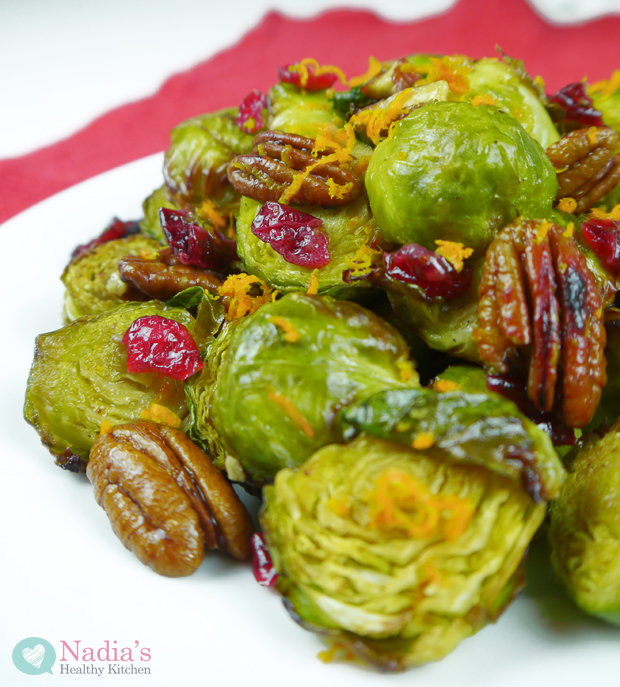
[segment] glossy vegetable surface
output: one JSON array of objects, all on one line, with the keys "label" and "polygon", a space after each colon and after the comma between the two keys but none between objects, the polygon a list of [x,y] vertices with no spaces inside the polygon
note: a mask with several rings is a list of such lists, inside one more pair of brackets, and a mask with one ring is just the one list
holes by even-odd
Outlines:
[{"label": "glossy vegetable surface", "polygon": [[570,595],[581,609],[613,624],[620,625],[620,427],[617,423],[601,439],[593,433],[585,437],[567,457],[569,464],[569,476],[559,498],[552,506],[549,534],[554,569]]},{"label": "glossy vegetable surface", "polygon": [[105,420],[114,425],[137,418],[152,404],[163,406],[181,418],[187,413],[182,382],[152,373],[129,373],[126,368],[127,354],[121,340],[133,321],[143,316],[160,315],[177,321],[193,332],[193,318],[185,309],[169,307],[157,300],[144,303],[126,303],[102,314],[82,318],[57,331],[37,337],[35,357],[29,376],[24,413],[27,420],[35,427],[41,438],[62,466],[73,455],[85,459]]},{"label": "glossy vegetable surface", "polygon": [[536,505],[517,482],[477,466],[452,463],[439,453],[416,450],[402,444],[364,435],[346,446],[324,446],[300,468],[280,470],[273,486],[267,487],[261,520],[279,576],[277,585],[294,617],[307,626],[351,647],[365,659],[391,671],[442,658],[489,620],[498,616],[520,586],[518,567],[525,548],[545,515],[545,504]]},{"label": "glossy vegetable surface", "polygon": [[376,147],[366,175],[366,185],[372,210],[385,239],[401,244],[418,243],[434,251],[436,238],[457,242],[480,251],[489,244],[496,232],[520,213],[528,217],[543,217],[550,211],[557,187],[554,170],[539,144],[527,134],[515,119],[492,106],[477,106],[463,102],[440,102],[419,108],[395,124],[389,137]]},{"label": "glossy vegetable surface", "polygon": [[[271,481],[281,467],[299,465],[320,446],[342,439],[335,419],[340,408],[384,388],[417,386],[417,375],[408,359],[408,349],[403,339],[393,328],[369,311],[353,303],[296,293],[261,307],[255,314],[231,324],[209,349],[205,367],[189,384],[188,395],[192,412],[194,436],[208,445],[221,467],[226,466],[231,477],[259,484]],[[235,467],[241,466],[241,474],[235,474]]]}]

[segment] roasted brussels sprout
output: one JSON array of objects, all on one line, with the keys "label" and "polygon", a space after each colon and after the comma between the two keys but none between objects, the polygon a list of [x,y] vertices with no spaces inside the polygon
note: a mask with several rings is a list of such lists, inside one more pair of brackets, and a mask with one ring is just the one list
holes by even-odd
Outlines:
[{"label": "roasted brussels sprout", "polygon": [[523,69],[518,69],[518,61],[509,59],[483,58],[474,62],[468,76],[469,80],[470,90],[465,97],[472,100],[477,97],[497,107],[517,119],[526,131],[545,148],[559,139],[559,135],[542,101],[535,88],[535,84]]},{"label": "roasted brussels sprout", "polygon": [[[143,252],[154,253],[161,247],[158,242],[143,235],[134,235],[129,237],[106,242],[72,259],[65,269],[61,277],[66,288],[64,301],[63,318],[66,323],[87,315],[98,314],[115,307],[128,298],[128,285],[121,280],[118,268],[119,260],[129,255],[138,255]],[[134,293],[132,300],[137,300]]]},{"label": "roasted brussels sprout", "polygon": [[[321,230],[328,236],[328,247],[331,258],[329,263],[316,272],[318,294],[340,298],[349,298],[370,288],[368,283],[362,281],[345,283],[342,275],[353,263],[360,250],[368,249],[369,253],[382,243],[381,235],[370,210],[367,198],[363,194],[355,201],[340,208],[327,209],[317,206],[300,206],[299,209],[322,221]],[[284,293],[291,291],[307,291],[314,269],[293,264],[252,232],[252,224],[262,204],[249,198],[243,198],[237,220],[237,251],[246,271],[257,276]]]},{"label": "roasted brussels sprout", "polygon": [[279,130],[312,138],[316,138],[322,126],[329,124],[340,126],[343,122],[342,116],[335,110],[325,90],[309,92],[290,84],[278,83],[269,90],[268,98],[270,115],[267,127],[272,130]]},{"label": "roasted brussels sprout", "polygon": [[607,383],[603,388],[600,401],[592,420],[583,431],[591,431],[601,427],[606,429],[620,418],[620,310],[614,307],[606,309],[605,328],[607,339],[605,350],[605,356],[607,363]]},{"label": "roasted brussels sprout", "polygon": [[536,501],[553,499],[558,497],[565,475],[565,471],[548,436],[518,410],[513,402],[486,388],[486,375],[479,367],[452,366],[434,381],[441,393],[430,389],[395,389],[379,391],[363,401],[351,404],[340,412],[346,440],[360,432],[419,448],[425,443],[443,452],[453,461],[479,465],[521,482]]},{"label": "roasted brussels sprout", "polygon": [[278,575],[277,587],[291,613],[301,624],[349,646],[368,661],[390,671],[443,658],[463,640],[500,615],[522,585],[520,563],[525,550],[544,517],[547,505],[535,502],[517,481],[474,463],[454,462],[440,449],[417,450],[408,445],[363,434],[347,445],[329,445],[319,450],[298,469],[282,469],[276,476],[274,485],[264,488],[265,500],[261,520]]},{"label": "roasted brussels sprout", "polygon": [[479,362],[479,355],[472,334],[477,322],[477,313],[479,296],[478,291],[483,263],[482,259],[476,259],[473,265],[471,284],[464,294],[453,300],[446,301],[442,298],[428,299],[416,286],[394,280],[383,284],[393,308],[405,327],[410,328],[431,348],[473,362]]},{"label": "roasted brussels sprout", "polygon": [[588,93],[591,97],[593,101],[594,107],[602,113],[603,121],[606,125],[611,127],[620,132],[620,70],[616,70],[609,80],[604,80],[591,85],[588,89]]},{"label": "roasted brussels sprout", "polygon": [[235,124],[236,109],[232,108],[190,119],[173,129],[171,133],[171,145],[166,152],[164,163],[164,176],[170,200],[184,210],[189,210],[204,220],[214,220],[217,228],[218,221],[227,220],[229,214],[236,211],[238,204],[238,195],[227,181],[226,166],[237,155],[247,153],[251,150],[253,137]]},{"label": "roasted brussels sprout", "polygon": [[127,371],[127,351],[121,341],[126,331],[135,320],[143,316],[158,315],[177,321],[193,331],[193,318],[185,309],[166,306],[158,300],[142,303],[126,303],[104,313],[82,318],[56,331],[37,337],[35,355],[28,382],[24,412],[26,420],[35,427],[43,442],[55,456],[59,465],[67,464],[70,469],[80,469],[105,419],[112,425],[136,419],[152,404],[165,407],[182,419],[187,413],[183,383],[155,373],[131,373]]},{"label": "roasted brussels sprout", "polygon": [[620,424],[616,423],[602,438],[594,434],[585,435],[567,457],[569,475],[558,500],[552,505],[550,515],[549,539],[554,570],[569,594],[583,611],[620,626]]},{"label": "roasted brussels sprout", "polygon": [[339,409],[380,389],[417,386],[418,376],[408,359],[408,349],[402,337],[389,325],[359,305],[323,297],[292,293],[275,302],[261,306],[255,314],[231,324],[208,350],[205,367],[188,385],[188,398],[192,415],[192,437],[206,445],[232,479],[258,485],[270,481],[281,467],[299,465],[318,448],[342,439],[335,417]]},{"label": "roasted brussels sprout", "polygon": [[557,181],[553,167],[539,144],[529,136],[514,118],[491,106],[477,106],[463,102],[439,102],[421,107],[396,123],[390,136],[378,145],[371,159],[366,176],[366,185],[372,210],[386,240],[402,244],[414,242],[434,250],[437,238],[464,244],[479,251],[487,247],[495,234],[518,214],[528,217],[545,217],[551,209],[557,190]]},{"label": "roasted brussels sprout", "polygon": [[175,210],[180,209],[177,205],[171,201],[167,188],[164,184],[146,198],[142,205],[144,216],[140,223],[140,229],[142,233],[164,245],[166,244],[166,239],[160,221],[160,209],[165,208]]}]

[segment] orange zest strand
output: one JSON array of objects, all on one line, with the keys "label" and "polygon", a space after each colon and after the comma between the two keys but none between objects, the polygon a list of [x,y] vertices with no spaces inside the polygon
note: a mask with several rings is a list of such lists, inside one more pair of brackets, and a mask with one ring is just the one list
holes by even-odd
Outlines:
[{"label": "orange zest strand", "polygon": [[464,260],[468,258],[473,254],[474,250],[473,248],[465,248],[462,243],[447,241],[438,239],[434,242],[438,247],[435,252],[449,261],[457,272],[462,272],[464,265]]},{"label": "orange zest strand", "polygon": [[143,409],[140,414],[140,418],[143,419],[153,421],[157,423],[167,425],[177,429],[181,424],[181,419],[172,411],[164,406],[154,403],[146,409]]},{"label": "orange zest strand", "polygon": [[281,328],[284,332],[284,339],[288,342],[294,343],[300,340],[301,337],[299,333],[292,324],[288,320],[283,317],[275,316],[269,317],[269,321],[277,327]]},{"label": "orange zest strand", "polygon": [[474,505],[467,500],[456,496],[445,496],[433,494],[425,485],[410,475],[400,470],[388,469],[376,481],[375,491],[372,495],[371,522],[376,529],[392,531],[399,534],[424,539],[436,533],[449,541],[459,538],[467,529],[474,515]]},{"label": "orange zest strand", "polygon": [[[225,317],[227,321],[235,320],[256,312],[261,305],[272,302],[274,295],[269,286],[258,277],[242,273],[235,275],[230,275],[218,289],[218,295],[222,298],[226,311]],[[256,286],[261,292],[257,295],[250,295],[250,290]]]},{"label": "orange zest strand", "polygon": [[300,428],[307,437],[312,438],[314,435],[314,431],[312,427],[295,406],[290,399],[272,389],[270,389],[267,394],[269,399],[279,406],[281,410],[293,420]]}]

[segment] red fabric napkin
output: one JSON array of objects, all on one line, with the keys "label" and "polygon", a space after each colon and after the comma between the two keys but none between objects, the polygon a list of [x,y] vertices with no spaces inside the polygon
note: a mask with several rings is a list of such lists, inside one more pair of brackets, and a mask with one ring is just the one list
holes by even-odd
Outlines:
[{"label": "red fabric napkin", "polygon": [[39,201],[92,176],[167,148],[169,130],[178,123],[194,115],[238,104],[249,91],[256,88],[265,92],[277,79],[277,66],[313,56],[321,63],[338,65],[349,77],[366,72],[369,54],[383,61],[418,52],[461,53],[475,58],[493,55],[497,44],[509,55],[523,59],[529,72],[544,77],[549,93],[586,75],[591,82],[610,77],[613,70],[620,68],[620,55],[617,38],[620,33],[620,16],[609,16],[576,26],[550,25],[523,0],[461,0],[449,12],[421,21],[402,23],[388,21],[368,11],[330,10],[310,20],[293,19],[272,11],[237,44],[189,70],[169,78],[155,95],[110,111],[71,137],[22,157],[0,161],[0,223]]}]

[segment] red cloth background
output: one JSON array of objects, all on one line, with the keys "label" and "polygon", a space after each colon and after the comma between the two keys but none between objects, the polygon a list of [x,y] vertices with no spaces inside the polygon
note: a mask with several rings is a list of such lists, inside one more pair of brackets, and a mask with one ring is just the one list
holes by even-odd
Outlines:
[{"label": "red cloth background", "polygon": [[523,0],[461,0],[448,12],[428,19],[405,23],[387,21],[368,11],[330,10],[310,20],[292,19],[272,11],[237,44],[189,70],[169,78],[155,95],[110,111],[71,137],[24,156],[0,161],[0,222],[44,199],[83,180],[118,166],[165,149],[168,144],[168,132],[174,125],[194,115],[238,104],[251,89],[267,90],[276,80],[279,65],[314,56],[320,63],[337,65],[350,77],[366,71],[370,53],[382,61],[418,52],[461,53],[473,57],[492,56],[497,44],[509,55],[523,59],[529,72],[545,77],[548,93],[585,76],[592,82],[609,77],[614,69],[620,69],[620,16],[609,16],[576,26],[556,26],[545,21]]}]

